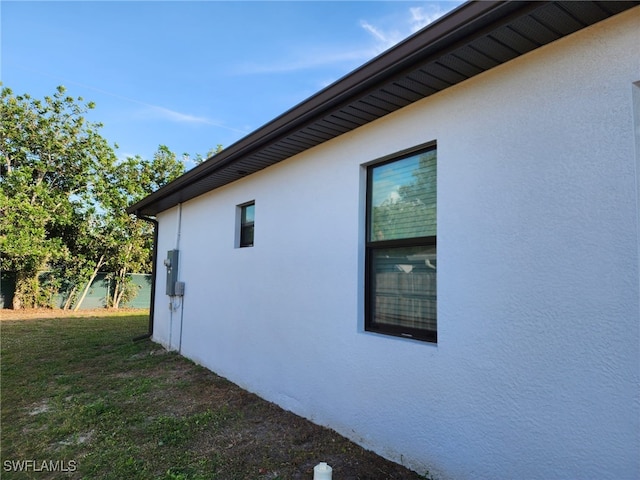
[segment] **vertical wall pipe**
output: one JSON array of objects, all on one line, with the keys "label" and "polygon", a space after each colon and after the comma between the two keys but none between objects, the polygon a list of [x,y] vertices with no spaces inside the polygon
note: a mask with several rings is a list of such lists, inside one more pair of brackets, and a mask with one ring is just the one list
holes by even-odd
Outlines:
[{"label": "vertical wall pipe", "polygon": [[[170,311],[169,334],[169,347],[172,351],[174,349],[173,344],[174,314],[176,314],[178,310],[176,307],[176,295],[170,298]],[[181,351],[182,341],[183,313],[184,297],[180,297],[179,310],[180,308],[178,341],[177,350],[179,354]],[[182,218],[182,203],[178,203],[178,213],[176,237],[175,249],[179,251],[180,249],[181,230]],[[178,262],[178,270],[175,278],[180,278],[180,267],[182,262]]]},{"label": "vertical wall pipe", "polygon": [[156,274],[158,234],[158,223],[155,219],[142,215],[137,211],[135,212],[136,217],[144,221],[146,221],[152,224],[154,229],[153,238],[151,278],[151,284],[150,303],[149,314],[148,331],[147,333],[134,338],[133,341],[138,341],[149,338],[153,335],[154,319],[155,294],[156,292]]}]

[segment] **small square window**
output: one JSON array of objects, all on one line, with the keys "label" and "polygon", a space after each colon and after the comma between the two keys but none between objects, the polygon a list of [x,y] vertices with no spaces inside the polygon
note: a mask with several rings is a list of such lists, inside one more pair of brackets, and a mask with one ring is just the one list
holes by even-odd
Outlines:
[{"label": "small square window", "polygon": [[239,239],[239,247],[249,247],[254,245],[254,225],[255,207],[255,203],[253,202],[240,206]]}]

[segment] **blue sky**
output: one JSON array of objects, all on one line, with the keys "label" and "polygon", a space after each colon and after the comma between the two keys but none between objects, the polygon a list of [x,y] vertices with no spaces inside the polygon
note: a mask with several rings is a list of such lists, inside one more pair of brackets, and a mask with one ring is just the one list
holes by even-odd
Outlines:
[{"label": "blue sky", "polygon": [[95,102],[97,106],[88,117],[104,124],[101,134],[112,144],[118,143],[117,156],[139,155],[149,158],[161,143],[178,154],[202,154],[219,144],[227,147],[364,63],[426,24],[459,5],[461,1],[327,1],[323,2],[249,1],[104,1],[37,2],[4,0],[0,4],[1,26],[1,77],[3,84],[19,94],[27,93],[39,98],[53,93],[57,85],[64,85],[72,96]]}]

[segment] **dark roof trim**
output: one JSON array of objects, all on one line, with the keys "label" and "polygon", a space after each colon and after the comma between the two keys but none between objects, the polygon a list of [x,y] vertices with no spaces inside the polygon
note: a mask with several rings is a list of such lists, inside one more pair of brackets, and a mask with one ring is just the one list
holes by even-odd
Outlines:
[{"label": "dark roof trim", "polygon": [[127,212],[139,215],[153,215],[276,163],[338,136],[430,95],[560,38],[637,5],[640,1],[590,1],[520,2],[481,1],[466,3],[248,135],[182,176],[128,208]]}]

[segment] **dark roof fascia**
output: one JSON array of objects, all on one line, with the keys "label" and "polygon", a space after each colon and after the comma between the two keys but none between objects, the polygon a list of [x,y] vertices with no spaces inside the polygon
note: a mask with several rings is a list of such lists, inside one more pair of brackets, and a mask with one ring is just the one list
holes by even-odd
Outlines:
[{"label": "dark roof fascia", "polygon": [[[481,1],[465,3],[441,18],[287,111],[170,183],[128,208],[127,212],[139,215],[153,215],[204,193],[202,189],[192,188],[190,192],[188,187],[197,183],[240,160],[269,146],[293,132],[306,126],[388,82],[407,73],[420,63],[447,52],[504,24],[550,2],[544,1],[523,2],[515,1]],[[241,172],[246,175],[254,172]]]},{"label": "dark roof fascia", "polygon": [[156,215],[147,208],[158,200],[174,193],[186,186],[230,163],[234,160],[269,143],[273,138],[282,136],[284,132],[329,109],[352,95],[354,89],[363,90],[372,85],[387,71],[393,67],[397,70],[399,59],[403,59],[402,64],[408,64],[413,56],[427,45],[441,38],[451,31],[460,28],[479,16],[503,4],[499,1],[486,1],[463,4],[424,29],[411,36],[363,65],[256,130],[160,189],[128,208],[128,213],[143,213],[149,215]]}]

